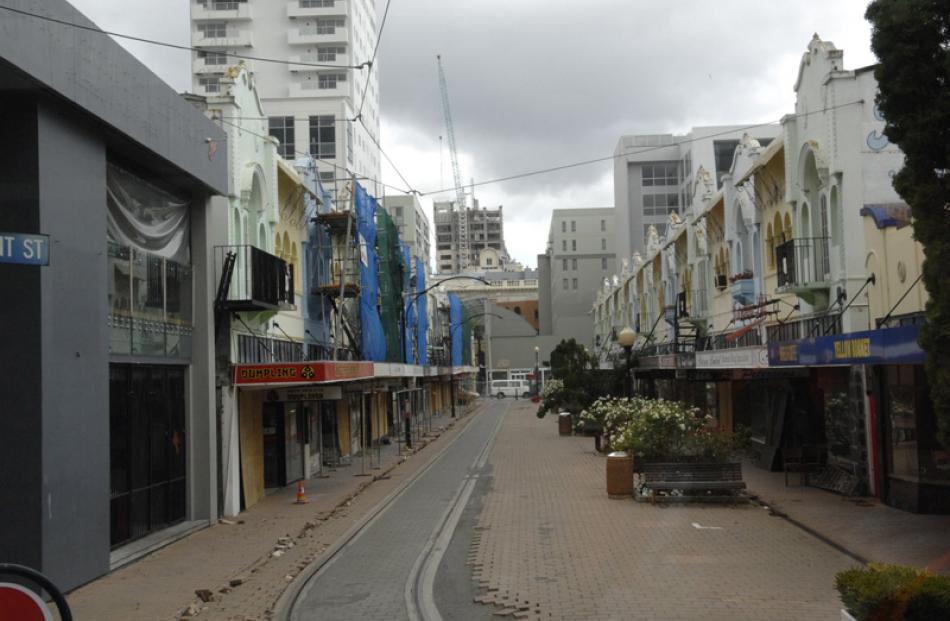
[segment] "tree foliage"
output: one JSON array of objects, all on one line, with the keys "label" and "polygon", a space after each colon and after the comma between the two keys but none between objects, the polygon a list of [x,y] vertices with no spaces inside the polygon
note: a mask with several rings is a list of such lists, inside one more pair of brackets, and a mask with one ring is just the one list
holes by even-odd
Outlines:
[{"label": "tree foliage", "polygon": [[923,280],[930,296],[927,308],[927,322],[921,333],[921,345],[928,354],[926,367],[932,399],[938,420],[939,438],[945,447],[950,447],[950,18],[950,0],[874,0],[867,9],[866,18],[872,23],[872,49],[880,60],[874,72],[879,85],[878,106],[886,121],[885,134],[905,155],[904,167],[894,177],[894,188],[911,208],[914,220],[914,235],[924,249]]}]

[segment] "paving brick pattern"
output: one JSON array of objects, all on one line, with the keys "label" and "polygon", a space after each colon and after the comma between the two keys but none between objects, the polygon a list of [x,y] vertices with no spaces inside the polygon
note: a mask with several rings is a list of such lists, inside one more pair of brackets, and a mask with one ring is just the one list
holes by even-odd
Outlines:
[{"label": "paving brick pattern", "polygon": [[538,420],[531,405],[521,404],[508,413],[490,458],[493,481],[476,524],[469,559],[474,578],[482,589],[476,600],[492,606],[492,615],[534,619],[763,620],[839,619],[840,604],[833,586],[835,572],[855,565],[853,560],[783,520],[754,505],[722,506],[685,505],[664,507],[607,498],[605,486],[605,457],[594,452],[592,438],[558,436],[557,425],[550,417]]}]

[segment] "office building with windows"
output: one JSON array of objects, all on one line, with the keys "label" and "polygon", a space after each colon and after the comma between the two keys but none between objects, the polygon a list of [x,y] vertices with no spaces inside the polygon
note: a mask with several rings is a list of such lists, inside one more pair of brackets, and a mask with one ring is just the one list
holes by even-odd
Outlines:
[{"label": "office building with windows", "polygon": [[383,197],[381,206],[393,219],[398,229],[400,239],[410,246],[411,255],[420,257],[424,262],[426,274],[431,274],[431,229],[428,218],[416,195],[393,195]]},{"label": "office building with windows", "polygon": [[634,252],[645,253],[647,230],[653,225],[661,237],[665,234],[670,213],[676,213],[682,216],[693,197],[694,182],[700,169],[714,174],[718,190],[721,186],[722,175],[727,173],[732,164],[735,150],[744,133],[748,133],[764,147],[779,133],[781,127],[777,125],[764,125],[750,129],[746,126],[718,126],[696,127],[684,135],[665,134],[621,136],[615,150],[614,169],[614,191],[617,225],[615,231],[616,252],[619,257],[631,257]]},{"label": "office building with windows", "polygon": [[604,208],[555,209],[552,214],[546,254],[538,255],[539,285],[539,326],[541,335],[553,335],[560,339],[574,338],[593,350],[593,333],[589,313],[598,289],[606,278],[611,279],[616,272],[616,259],[614,243],[615,208]]},{"label": "office building with windows", "polygon": [[[371,59],[376,42],[377,20],[373,0],[295,0],[284,2],[265,0],[190,0],[192,46],[197,48],[192,61],[193,90],[197,95],[216,96],[230,68],[242,61],[253,75],[268,122],[269,133],[280,141],[279,154],[289,160],[307,152],[318,159],[322,185],[334,192],[352,173],[370,180],[363,182],[372,194],[382,195],[382,187],[374,187],[374,180],[380,179],[379,151],[375,145],[379,135],[378,68],[351,69]],[[229,54],[288,61],[284,63],[242,60]]]}]

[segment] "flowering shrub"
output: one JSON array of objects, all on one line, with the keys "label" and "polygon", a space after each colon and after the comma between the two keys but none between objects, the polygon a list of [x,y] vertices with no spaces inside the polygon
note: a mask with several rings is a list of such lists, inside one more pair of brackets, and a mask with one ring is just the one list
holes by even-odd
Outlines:
[{"label": "flowering shrub", "polygon": [[620,428],[626,425],[635,415],[638,405],[639,398],[629,399],[625,398],[601,397],[596,400],[587,408],[579,413],[578,428],[593,428],[601,430],[602,435],[608,438]]},{"label": "flowering shrub", "polygon": [[565,387],[563,381],[556,379],[552,379],[546,382],[540,394],[541,404],[537,412],[538,418],[542,418],[549,412],[556,412],[564,401],[566,396],[565,391]]},{"label": "flowering shrub", "polygon": [[745,444],[746,435],[742,432],[732,433],[711,428],[712,417],[701,417],[699,409],[681,402],[635,397],[631,399],[614,400],[622,402],[607,410],[604,423],[604,431],[611,448],[637,455],[648,461],[682,460],[699,461],[726,461]]}]

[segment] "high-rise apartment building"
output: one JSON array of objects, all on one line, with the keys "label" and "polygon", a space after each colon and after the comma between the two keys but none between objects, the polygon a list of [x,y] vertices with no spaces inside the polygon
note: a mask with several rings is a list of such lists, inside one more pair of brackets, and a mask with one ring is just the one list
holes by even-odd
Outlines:
[{"label": "high-rise apartment building", "polygon": [[503,206],[493,210],[480,208],[477,199],[473,199],[475,208],[455,209],[455,202],[434,202],[434,222],[436,238],[436,266],[439,273],[454,273],[472,269],[485,269],[489,270],[502,269],[510,262],[504,239],[503,224]]},{"label": "high-rise apartment building", "polygon": [[[287,62],[243,61],[254,76],[268,122],[269,133],[280,141],[279,154],[289,160],[307,152],[317,158],[324,186],[333,189],[352,173],[370,180],[380,180],[379,152],[374,143],[379,137],[378,68],[350,68],[371,60],[376,41],[377,21],[374,0],[190,0],[192,46],[198,49],[193,58],[193,90],[200,95],[219,94],[221,79],[230,67],[240,62],[229,53]],[[364,181],[371,193],[382,195],[382,187],[374,188],[372,181]],[[362,122],[354,121],[358,114]]]},{"label": "high-rise apartment building", "polygon": [[664,235],[670,213],[683,215],[693,196],[693,184],[700,167],[715,176],[717,187],[721,187],[721,176],[730,169],[735,150],[743,134],[750,133],[764,148],[780,131],[779,125],[763,125],[751,130],[743,126],[714,126],[693,128],[685,135],[662,134],[621,136],[615,150],[614,191],[616,215],[616,250],[618,257],[629,257],[635,252],[644,253],[646,235],[650,225],[655,226],[659,235]]},{"label": "high-rise apartment building", "polygon": [[401,241],[409,245],[413,255],[422,258],[424,263],[427,275],[431,273],[431,241],[429,221],[416,195],[401,195],[385,196],[381,204],[383,208],[393,219],[398,229]]},{"label": "high-rise apartment building", "polygon": [[573,338],[593,350],[593,333],[589,313],[597,291],[602,286],[604,277],[610,278],[616,271],[616,258],[614,244],[615,208],[581,208],[577,209],[555,209],[552,214],[546,254],[538,255],[540,335],[553,335],[559,339]]}]

